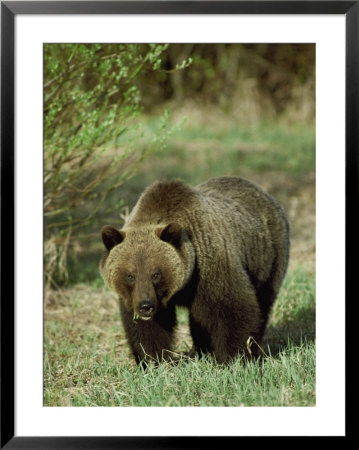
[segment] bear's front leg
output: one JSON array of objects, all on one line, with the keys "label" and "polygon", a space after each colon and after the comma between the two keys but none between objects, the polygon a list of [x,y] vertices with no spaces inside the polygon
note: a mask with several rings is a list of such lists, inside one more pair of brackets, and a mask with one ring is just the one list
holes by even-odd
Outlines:
[{"label": "bear's front leg", "polygon": [[146,365],[149,361],[157,362],[171,359],[171,351],[173,343],[174,334],[174,330],[176,323],[176,318],[175,307],[170,305],[166,308],[163,307],[158,310],[153,319],[149,321],[145,321],[135,318],[133,311],[128,311],[120,299],[120,308],[122,321],[125,329],[127,339],[137,363],[138,364],[144,363]]}]

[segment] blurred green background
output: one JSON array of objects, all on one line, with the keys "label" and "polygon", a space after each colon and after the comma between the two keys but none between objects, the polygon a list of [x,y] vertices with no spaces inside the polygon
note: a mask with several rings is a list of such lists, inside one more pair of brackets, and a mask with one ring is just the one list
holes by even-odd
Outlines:
[{"label": "blurred green background", "polygon": [[180,178],[193,186],[214,176],[239,175],[255,181],[272,194],[283,204],[291,223],[292,239],[291,264],[303,266],[313,273],[315,259],[315,44],[45,44],[44,49],[44,157],[45,273],[46,286],[56,288],[80,282],[102,285],[97,268],[102,250],[100,232],[102,225],[111,224],[120,228],[124,218],[146,186],[158,178]]}]

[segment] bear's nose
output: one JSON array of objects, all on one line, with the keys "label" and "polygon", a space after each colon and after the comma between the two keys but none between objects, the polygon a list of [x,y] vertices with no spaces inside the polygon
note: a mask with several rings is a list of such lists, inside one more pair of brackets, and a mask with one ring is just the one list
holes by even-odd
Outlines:
[{"label": "bear's nose", "polygon": [[150,300],[143,300],[139,305],[139,312],[144,315],[151,315],[154,310],[154,302]]}]

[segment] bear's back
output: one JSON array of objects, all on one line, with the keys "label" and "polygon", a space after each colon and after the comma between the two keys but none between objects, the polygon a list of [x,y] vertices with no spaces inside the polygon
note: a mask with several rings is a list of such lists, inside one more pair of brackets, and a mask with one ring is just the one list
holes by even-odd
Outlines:
[{"label": "bear's back", "polygon": [[288,225],[283,209],[273,197],[268,194],[260,187],[254,183],[240,177],[223,177],[213,178],[197,186],[196,190],[200,193],[219,209],[221,215],[227,216],[227,220],[232,219],[236,224],[239,220],[239,224],[244,232],[249,227],[254,227],[258,226],[258,221],[263,226],[264,223],[270,226],[277,224],[287,229]]},{"label": "bear's back", "polygon": [[229,176],[213,178],[197,186],[196,189],[203,195],[215,199],[244,205],[248,204],[254,206],[252,201],[260,201],[264,203],[276,203],[273,199],[258,186],[252,182],[241,177]]},{"label": "bear's back", "polygon": [[285,215],[280,205],[268,194],[255,184],[242,177],[223,177],[213,178],[193,188],[178,180],[166,182],[158,181],[149,186],[142,194],[126,222],[126,226],[132,226],[166,224],[177,220],[181,225],[206,227],[208,221],[219,230],[227,225],[235,233],[245,233],[254,228],[262,228],[264,224],[270,227],[287,227]]}]

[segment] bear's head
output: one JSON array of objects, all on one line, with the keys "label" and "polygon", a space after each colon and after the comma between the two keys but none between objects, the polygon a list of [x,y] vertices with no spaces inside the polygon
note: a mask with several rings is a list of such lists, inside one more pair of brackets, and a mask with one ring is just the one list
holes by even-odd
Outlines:
[{"label": "bear's head", "polygon": [[101,274],[106,284],[113,290],[118,293],[127,310],[132,312],[142,320],[151,320],[154,316],[159,307],[165,306],[171,297],[185,286],[189,280],[193,271],[195,263],[195,252],[190,237],[190,233],[177,223],[171,223],[163,225],[152,225],[129,227],[119,230],[110,226],[105,226],[102,230],[102,239],[106,250],[100,265]]}]

